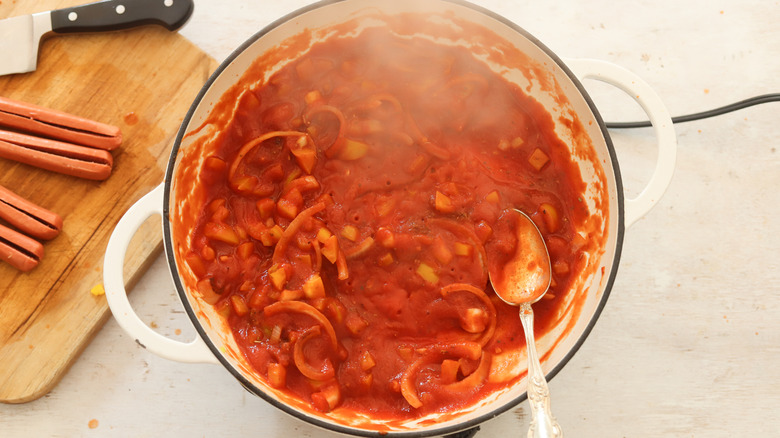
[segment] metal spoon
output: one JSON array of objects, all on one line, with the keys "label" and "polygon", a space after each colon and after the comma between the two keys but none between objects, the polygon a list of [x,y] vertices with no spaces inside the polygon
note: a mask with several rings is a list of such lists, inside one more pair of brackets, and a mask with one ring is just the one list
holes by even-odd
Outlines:
[{"label": "metal spoon", "polygon": [[[532,304],[538,301],[547,291],[551,282],[551,266],[549,254],[541,233],[532,220],[524,213],[515,209],[508,209],[503,212],[495,228],[494,238],[487,244],[489,277],[494,289],[499,297],[508,304],[519,306],[521,321],[524,329],[528,354],[528,387],[527,391],[532,417],[527,437],[532,438],[563,438],[563,432],[551,412],[548,386],[541,368],[535,345]],[[516,239],[516,245],[512,245],[513,235]],[[514,248],[514,253],[509,252],[509,248]]]}]

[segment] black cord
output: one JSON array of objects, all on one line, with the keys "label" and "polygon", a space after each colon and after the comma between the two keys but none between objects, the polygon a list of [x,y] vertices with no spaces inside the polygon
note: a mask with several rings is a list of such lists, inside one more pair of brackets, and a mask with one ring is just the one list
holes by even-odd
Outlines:
[{"label": "black cord", "polygon": [[[679,123],[703,119],[724,114],[730,112],[746,108],[752,106],[765,103],[780,101],[780,93],[772,93],[753,97],[734,103],[725,106],[710,110],[692,114],[675,117],[671,118],[673,123]],[[606,123],[607,128],[614,129],[639,128],[652,126],[649,121],[642,121],[638,122],[610,122]]]}]

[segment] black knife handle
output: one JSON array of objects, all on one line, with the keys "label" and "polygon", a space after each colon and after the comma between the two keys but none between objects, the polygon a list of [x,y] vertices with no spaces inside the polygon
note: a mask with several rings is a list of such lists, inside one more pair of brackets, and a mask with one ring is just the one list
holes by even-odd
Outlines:
[{"label": "black knife handle", "polygon": [[153,24],[163,26],[169,30],[173,31],[184,25],[191,15],[194,7],[193,0],[105,0],[93,3],[51,11],[52,31],[59,33],[94,32],[120,30],[140,26]]}]

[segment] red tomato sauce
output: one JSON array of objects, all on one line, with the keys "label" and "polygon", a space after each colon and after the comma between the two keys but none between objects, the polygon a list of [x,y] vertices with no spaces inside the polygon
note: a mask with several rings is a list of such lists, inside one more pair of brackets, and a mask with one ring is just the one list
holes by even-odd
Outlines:
[{"label": "red tomato sauce", "polygon": [[543,233],[553,264],[553,285],[545,298],[534,306],[539,335],[549,328],[574,275],[581,248],[574,226],[589,216],[581,197],[585,187],[565,145],[554,133],[551,116],[540,104],[487,67],[464,48],[441,46],[425,39],[396,37],[375,28],[355,37],[326,40],[274,74],[265,84],[243,94],[212,155],[206,158],[201,169],[207,205],[198,217],[187,262],[199,279],[198,290],[226,318],[245,357],[269,385],[292,394],[318,410],[349,409],[388,419],[403,419],[465,406],[521,378],[496,379],[491,375],[496,355],[525,347],[517,308],[505,304],[495,295],[488,281],[485,244],[494,238],[510,253],[518,242],[493,232],[499,215],[509,207],[528,212]]}]

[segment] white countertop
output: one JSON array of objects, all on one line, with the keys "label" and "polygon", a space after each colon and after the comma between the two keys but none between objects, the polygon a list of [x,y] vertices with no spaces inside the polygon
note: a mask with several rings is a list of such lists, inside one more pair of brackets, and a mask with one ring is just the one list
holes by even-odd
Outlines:
[{"label": "white countertop", "polygon": [[[583,347],[550,383],[554,411],[568,437],[777,437],[780,421],[780,203],[776,191],[780,184],[779,102],[756,107],[709,120],[676,125],[679,143],[677,170],[668,191],[656,207],[627,231],[619,273],[605,310]],[[476,2],[516,22],[561,56],[594,58],[613,62],[635,72],[655,89],[674,116],[704,110],[760,94],[780,91],[780,1],[766,0],[542,1],[481,0]],[[244,437],[334,436],[289,417],[246,391],[220,366],[175,363],[152,355],[132,341],[111,319],[51,393],[36,401],[18,405],[0,405],[0,437]],[[253,33],[309,1],[196,0],[195,14],[180,32],[219,61]],[[174,339],[190,340],[195,334],[175,295],[164,259],[158,258],[131,295],[131,301],[143,319]],[[629,197],[641,191],[654,166],[656,154],[650,129],[613,132]],[[643,117],[634,102],[604,85],[586,82],[605,120],[623,120]],[[524,436],[528,423],[526,403],[482,425],[477,437]]]}]

